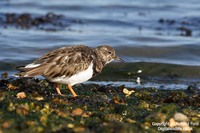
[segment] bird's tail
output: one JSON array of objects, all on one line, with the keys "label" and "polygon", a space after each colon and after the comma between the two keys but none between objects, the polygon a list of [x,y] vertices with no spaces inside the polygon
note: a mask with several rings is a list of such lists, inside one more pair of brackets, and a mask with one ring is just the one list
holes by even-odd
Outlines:
[{"label": "bird's tail", "polygon": [[25,76],[26,74],[27,69],[23,66],[20,66],[16,67],[16,70],[21,71],[13,75],[15,77],[27,77]]},{"label": "bird's tail", "polygon": [[26,72],[20,72],[13,75],[15,77],[27,77],[26,74]]},{"label": "bird's tail", "polygon": [[27,68],[23,66],[18,67],[16,69],[20,71],[20,72],[13,75],[13,76],[18,77],[32,77],[42,75],[45,69],[45,66],[41,66],[33,68]]}]

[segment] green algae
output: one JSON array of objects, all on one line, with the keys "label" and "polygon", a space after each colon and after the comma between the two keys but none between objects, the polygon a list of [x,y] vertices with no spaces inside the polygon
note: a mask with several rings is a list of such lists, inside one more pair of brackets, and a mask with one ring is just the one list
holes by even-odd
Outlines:
[{"label": "green algae", "polygon": [[92,79],[93,80],[104,80],[102,81],[109,80],[107,81],[114,80],[112,81],[119,80],[131,80],[136,77],[137,77],[138,74],[137,73],[138,70],[142,70],[142,73],[138,75],[143,78],[152,77],[167,78],[171,79],[178,78],[199,78],[200,76],[200,70],[199,66],[188,66],[172,64],[158,63],[142,62],[130,63],[111,63],[106,66],[100,75]]},{"label": "green algae", "polygon": [[[180,112],[186,116],[190,121],[196,123],[200,121],[200,114],[199,110],[200,106],[200,92],[195,92],[188,90],[158,90],[155,88],[142,88],[144,89],[126,88],[129,90],[135,90],[131,95],[127,96],[123,93],[124,86],[119,86],[115,87],[109,86],[103,86],[95,84],[83,84],[74,86],[74,90],[79,96],[76,98],[71,97],[69,90],[63,85],[61,86],[62,92],[67,96],[58,96],[54,87],[53,84],[45,80],[40,80],[32,78],[25,78],[21,79],[0,80],[0,132],[76,132],[125,132],[159,132],[158,127],[151,124],[155,122],[159,123],[164,122],[169,122],[176,112]],[[200,132],[200,125],[190,125],[194,132]],[[24,92],[27,97],[19,99],[15,96],[20,92]],[[79,112],[74,113],[78,109]]]}]

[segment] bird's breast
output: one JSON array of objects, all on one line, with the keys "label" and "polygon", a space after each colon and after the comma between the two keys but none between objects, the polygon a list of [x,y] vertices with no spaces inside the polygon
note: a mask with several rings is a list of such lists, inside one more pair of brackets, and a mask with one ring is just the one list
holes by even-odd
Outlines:
[{"label": "bird's breast", "polygon": [[55,79],[51,79],[52,82],[55,82],[64,84],[68,84],[73,85],[84,82],[90,79],[91,77],[92,79],[93,73],[93,62],[91,62],[91,63],[87,69],[83,71],[78,72],[70,77],[63,76],[54,78]]}]

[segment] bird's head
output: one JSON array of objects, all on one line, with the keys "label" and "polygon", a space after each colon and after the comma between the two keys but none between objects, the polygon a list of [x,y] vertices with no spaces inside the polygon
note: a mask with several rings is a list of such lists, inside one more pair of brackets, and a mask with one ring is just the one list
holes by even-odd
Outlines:
[{"label": "bird's head", "polygon": [[100,55],[99,59],[100,58],[104,61],[105,61],[106,64],[112,62],[110,61],[116,60],[122,62],[124,62],[124,60],[123,60],[116,55],[114,48],[111,47],[106,45],[102,45],[104,46],[100,46],[96,48],[95,49],[95,50],[98,55],[99,57]]}]

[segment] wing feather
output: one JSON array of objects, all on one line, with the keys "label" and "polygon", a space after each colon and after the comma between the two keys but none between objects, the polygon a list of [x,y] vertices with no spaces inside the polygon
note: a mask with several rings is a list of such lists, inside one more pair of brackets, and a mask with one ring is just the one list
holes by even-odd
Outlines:
[{"label": "wing feather", "polygon": [[77,73],[78,72],[85,70],[89,67],[90,63],[94,60],[94,50],[86,46],[80,45],[79,46],[75,46],[65,47],[58,49],[48,53],[40,58],[33,62],[33,64],[41,64],[37,67],[35,67],[31,69],[27,69],[27,70],[25,73],[26,76],[34,76],[41,75],[50,79],[53,78],[60,77],[62,76],[69,77]]}]

